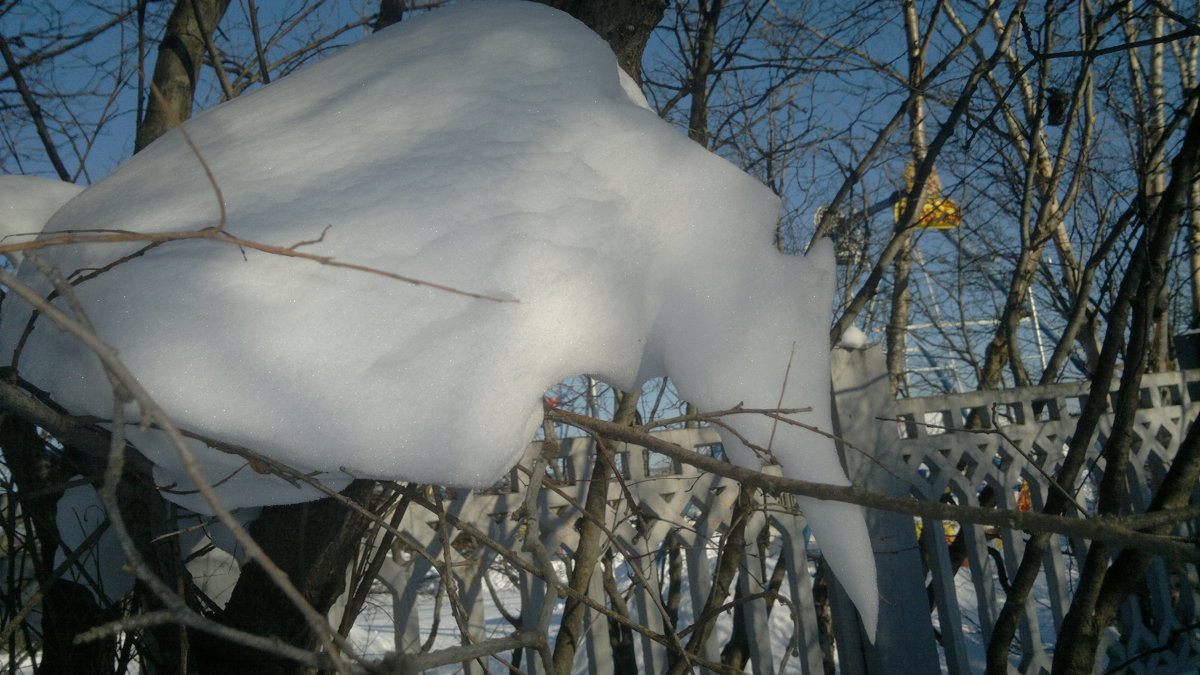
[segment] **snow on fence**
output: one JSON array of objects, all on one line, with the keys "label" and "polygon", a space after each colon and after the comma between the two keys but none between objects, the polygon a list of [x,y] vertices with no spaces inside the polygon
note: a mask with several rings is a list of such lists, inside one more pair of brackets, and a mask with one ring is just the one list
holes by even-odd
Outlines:
[{"label": "snow on fence", "polygon": [[[828,604],[814,602],[813,574],[820,558],[791,499],[757,495],[738,509],[739,485],[636,446],[612,444],[623,482],[609,482],[607,518],[609,549],[591,582],[590,598],[662,636],[669,621],[681,632],[709,607],[719,544],[742,521],[743,556],[711,637],[704,644],[702,658],[718,663],[730,643],[741,644],[753,673],[823,673],[821,615],[836,637],[841,672],[980,672],[990,627],[1005,599],[1003,574],[1012,575],[1023,551],[1024,533],[936,522],[916,523],[912,517],[871,511],[868,515],[880,578],[881,620],[877,644],[866,643],[853,607],[832,576],[826,576]],[[1060,461],[1089,385],[1082,383],[893,401],[878,347],[863,351],[837,351],[833,362],[839,432],[852,480],[870,489],[891,494],[1011,509],[1041,506],[1050,487],[1039,468],[1052,473]],[[442,493],[447,519],[411,507],[400,526],[408,541],[393,547],[395,561],[380,575],[393,594],[396,650],[411,653],[432,644],[427,578],[436,565],[453,569],[464,624],[476,638],[495,638],[534,628],[547,589],[534,575],[511,566],[512,590],[498,589],[488,568],[506,557],[520,557],[536,569],[535,557],[523,548],[525,525],[516,518],[529,476],[518,468],[494,491]],[[1106,644],[1108,666],[1131,672],[1180,672],[1193,667],[1200,653],[1200,636],[1194,628],[1199,597],[1195,566],[1171,568],[1159,561],[1121,614],[1119,635]],[[1134,505],[1143,509],[1200,406],[1200,370],[1145,377],[1130,479]],[[1020,673],[1048,673],[1055,635],[1064,615],[1087,542],[1060,538],[1044,562],[1038,590],[1023,615],[1011,661]],[[596,447],[590,438],[565,438],[537,498],[540,533],[547,551],[570,561],[579,539],[580,509]],[[575,670],[596,673],[666,671],[668,647],[587,609]],[[712,429],[699,428],[662,431],[665,440],[722,458],[720,440]],[[1086,500],[1103,467],[1095,462],[1077,487],[1080,501]],[[543,673],[535,651],[512,655],[526,673]],[[989,433],[961,431],[968,415],[979,415]],[[530,446],[522,465],[528,467],[543,449],[539,442]],[[474,525],[486,540],[455,527],[455,519]],[[483,673],[480,661],[454,666]],[[739,643],[735,620],[750,638]],[[447,610],[440,621],[455,627]]]}]

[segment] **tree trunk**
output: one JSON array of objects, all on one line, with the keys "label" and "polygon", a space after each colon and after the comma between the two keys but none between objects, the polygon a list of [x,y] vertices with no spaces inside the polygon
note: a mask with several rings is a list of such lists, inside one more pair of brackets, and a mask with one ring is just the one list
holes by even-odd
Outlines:
[{"label": "tree trunk", "polygon": [[[738,569],[746,547],[745,530],[750,514],[755,508],[752,500],[754,489],[742,484],[731,517],[731,527],[721,543],[708,596],[704,605],[693,617],[693,629],[685,646],[688,655],[699,655],[710,637],[716,624],[717,611],[725,602]],[[669,675],[680,675],[689,669],[690,661],[680,654],[673,652],[668,655]]]},{"label": "tree trunk", "polygon": [[[1185,211],[1190,189],[1200,163],[1200,115],[1193,115],[1178,155],[1172,163],[1171,178],[1152,213],[1147,213],[1145,234],[1134,254],[1134,265],[1143,269],[1137,295],[1143,302],[1133,304],[1125,369],[1114,410],[1113,431],[1105,448],[1106,464],[1100,492],[1101,513],[1114,514],[1126,503],[1124,484],[1134,416],[1140,396],[1140,376],[1152,366],[1154,357],[1148,343],[1153,339],[1155,303],[1146,303],[1145,299],[1158,299],[1166,281],[1172,243]],[[1121,602],[1148,565],[1150,559],[1143,554],[1128,553],[1121,565],[1121,578],[1116,577],[1108,563],[1112,552],[1112,546],[1095,542],[1089,551],[1080,584],[1060,633],[1054,663],[1054,673],[1092,673],[1097,645],[1101,636]],[[1184,503],[1194,486],[1197,436],[1194,422],[1171,468],[1172,480],[1163,482],[1153,508],[1164,508],[1162,502],[1169,504]]]},{"label": "tree trunk", "polygon": [[708,116],[709,80],[713,70],[713,54],[716,32],[724,0],[710,0],[711,4],[706,7],[702,1],[700,8],[701,20],[695,52],[692,56],[692,65],[690,74],[690,95],[691,99],[687,135],[705,148],[709,148]]},{"label": "tree trunk", "polygon": [[651,33],[661,20],[667,3],[663,0],[536,0],[544,4],[565,11],[591,28],[609,43],[617,57],[618,65],[637,82],[641,83],[641,64],[642,56]]},{"label": "tree trunk", "polygon": [[[34,576],[45,595],[42,606],[42,628],[41,661],[38,673],[77,673],[83,675],[107,675],[114,672],[115,639],[103,639],[81,644],[75,644],[75,636],[95,626],[115,618],[115,614],[100,605],[88,588],[72,581],[54,577],[55,555],[59,548],[59,537],[54,518],[56,505],[62,492],[54,491],[55,482],[30,481],[28,476],[22,476],[12,461],[12,435],[6,432],[2,440],[7,463],[19,488],[18,500],[33,527],[28,545],[36,546],[38,551],[29,551],[34,567]],[[41,488],[50,488],[50,494],[37,499],[25,499],[21,496],[40,483]],[[7,427],[26,423],[9,418],[3,424]]]},{"label": "tree trunk", "polygon": [[[614,673],[618,675],[639,675],[636,657],[636,645],[632,631],[629,626],[610,619],[609,624],[610,646],[612,650]],[[610,607],[621,616],[627,617],[631,616],[628,606],[618,587],[615,575],[614,557],[610,549],[603,561],[603,584]]]},{"label": "tree trunk", "polygon": [[[605,520],[610,468],[605,450],[597,447],[584,506],[591,518],[581,517],[579,527],[580,533],[569,578],[569,587],[583,594],[587,594],[592,577],[608,543],[605,538],[600,525]],[[584,604],[569,596],[565,603],[553,652],[554,672],[561,673],[571,672],[586,609]]]},{"label": "tree trunk", "polygon": [[1188,230],[1188,241],[1187,248],[1189,252],[1191,304],[1192,310],[1192,323],[1189,328],[1200,328],[1200,182],[1191,187],[1191,215]]},{"label": "tree trunk", "polygon": [[[55,556],[61,546],[57,523],[57,507],[65,482],[74,475],[95,476],[103,474],[108,454],[108,434],[97,430],[85,430],[74,437],[83,444],[78,448],[66,444],[70,433],[56,436],[66,447],[51,452],[37,430],[41,429],[53,435],[63,431],[51,418],[62,413],[47,407],[25,412],[39,417],[36,422],[21,418],[16,411],[7,410],[0,425],[0,447],[18,490],[16,496],[30,521],[37,550],[30,551],[39,583],[47,591],[43,627],[45,635],[42,672],[100,673],[113,672],[116,640],[106,639],[76,645],[75,636],[89,628],[121,617],[121,609],[117,604],[97,599],[90,588],[54,576]],[[172,510],[155,488],[148,461],[132,449],[126,449],[125,471],[116,489],[117,503],[141,561],[169,588],[178,592],[190,583],[174,534],[180,530]],[[179,672],[187,665],[187,636],[177,625],[161,624],[146,629],[138,635],[139,652],[148,673]],[[160,598],[139,581],[130,602],[147,612],[165,609]]]},{"label": "tree trunk", "polygon": [[[228,7],[230,0],[177,0],[166,27],[166,33],[161,43],[152,81],[152,85],[161,96],[150,93],[145,115],[137,129],[134,152],[138,152],[172,128],[190,117],[206,46],[205,34],[214,30]],[[197,20],[198,16],[203,22],[203,31]]]},{"label": "tree trunk", "polygon": [[391,25],[401,22],[405,6],[405,0],[380,0],[380,8],[376,20],[372,26],[373,31],[378,31]]},{"label": "tree trunk", "polygon": [[986,348],[984,362],[979,378],[979,390],[1000,389],[1003,383],[1003,370],[1007,364],[1014,376],[1014,386],[1028,386],[1028,377],[1021,361],[1017,336],[1021,319],[1026,315],[1025,305],[1042,253],[1041,243],[1044,238],[1023,246],[1013,273],[1004,307],[999,320],[996,335]]},{"label": "tree trunk", "polygon": [[63,493],[61,487],[72,475],[88,472],[74,465],[75,452],[69,449],[56,453],[50,453],[35,424],[6,411],[0,418],[0,448],[3,452],[4,463],[16,488],[15,503],[9,503],[10,509],[20,507],[27,528],[26,551],[32,563],[34,578],[43,590],[41,662],[37,672],[50,673],[108,674],[113,672],[116,641],[110,638],[79,644],[75,644],[76,635],[118,616],[99,604],[91,590],[82,585],[54,575],[56,554],[60,551],[61,543],[57,522],[57,505]]},{"label": "tree trunk", "polygon": [[[266,553],[287,575],[318,613],[326,614],[344,589],[349,562],[353,558],[370,523],[368,519],[332,498],[312,502],[264,508],[262,514],[246,528]],[[320,639],[311,630],[301,613],[255,562],[245,564],[227,606],[217,617],[223,624],[245,632],[274,637],[305,650],[315,649]],[[203,673],[253,672],[262,675],[306,672],[303,668],[287,659],[205,635],[197,638],[197,658]],[[379,492],[374,481],[356,480],[341,494],[373,511]]]},{"label": "tree trunk", "polygon": [[885,330],[886,354],[886,363],[891,393],[895,397],[905,389],[906,354],[907,350],[906,341],[910,312],[910,296],[909,284],[912,258],[912,243],[911,232],[906,231],[898,235],[905,239],[903,247],[897,255],[893,264],[893,278],[889,320]]},{"label": "tree trunk", "polygon": [[[886,362],[892,396],[896,396],[904,389],[907,345],[906,340],[910,317],[911,296],[909,288],[913,246],[912,231],[897,233],[904,240],[894,262],[890,315],[885,331],[886,347]],[[914,1],[906,0],[903,4],[909,86],[912,92],[921,92],[924,86],[924,48],[921,42],[919,20]],[[925,125],[926,114],[924,96],[916,94],[909,111],[910,160],[913,171],[925,160],[927,152]],[[917,187],[917,219],[923,212],[926,190],[924,185]]]}]

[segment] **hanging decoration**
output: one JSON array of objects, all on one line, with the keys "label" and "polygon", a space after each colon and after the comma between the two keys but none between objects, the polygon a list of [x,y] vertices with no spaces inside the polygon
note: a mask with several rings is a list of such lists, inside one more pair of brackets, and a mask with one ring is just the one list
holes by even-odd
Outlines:
[{"label": "hanging decoration", "polygon": [[[951,229],[961,225],[961,215],[958,205],[950,199],[941,196],[942,187],[936,169],[932,169],[925,184],[923,195],[924,202],[922,212],[915,226],[924,229]],[[915,164],[909,163],[905,170],[905,194],[911,191],[916,170]],[[907,200],[902,197],[894,204],[894,217],[898,224],[906,207]]]}]

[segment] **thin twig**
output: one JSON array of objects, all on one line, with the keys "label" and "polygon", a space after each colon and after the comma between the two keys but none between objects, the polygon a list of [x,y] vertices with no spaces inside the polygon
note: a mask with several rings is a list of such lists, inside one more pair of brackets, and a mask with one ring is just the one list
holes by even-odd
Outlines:
[{"label": "thin twig", "polygon": [[225,640],[291,659],[302,665],[320,669],[335,668],[333,660],[329,655],[302,649],[288,643],[277,637],[264,637],[235,630],[192,613],[182,613],[166,610],[145,613],[137,616],[127,617],[91,628],[77,635],[76,642],[81,643],[100,639],[137,629],[175,623],[182,624],[194,629],[203,631]]},{"label": "thin twig", "polygon": [[[790,349],[789,356],[780,388],[779,396],[776,404],[776,408],[782,408],[784,396],[785,396],[795,353],[796,342],[793,341]],[[767,455],[772,455],[773,444],[779,422],[779,418],[773,418],[771,430],[766,448]]]},{"label": "thin twig", "polygon": [[294,248],[310,242],[300,242],[289,247],[262,243],[228,234],[218,227],[207,227],[196,230],[150,233],[108,230],[103,233],[80,237],[81,233],[98,232],[94,230],[67,230],[57,231],[51,235],[44,234],[33,240],[19,243],[0,244],[0,254],[29,251],[64,245],[139,242],[163,243],[167,242],[200,239],[215,241],[270,254],[312,261],[323,265],[373,274],[415,285],[427,287],[463,296],[500,303],[518,303],[520,299],[500,297],[472,292],[437,283],[422,280],[381,269],[353,263],[340,262],[331,256],[324,256],[302,252]]},{"label": "thin twig", "polygon": [[25,81],[21,73],[21,65],[16,59],[9,48],[9,43],[6,37],[0,33],[0,53],[8,69],[8,74],[13,80],[34,124],[35,128],[49,159],[60,179],[67,182],[71,182],[71,175],[60,157],[35,97]]}]

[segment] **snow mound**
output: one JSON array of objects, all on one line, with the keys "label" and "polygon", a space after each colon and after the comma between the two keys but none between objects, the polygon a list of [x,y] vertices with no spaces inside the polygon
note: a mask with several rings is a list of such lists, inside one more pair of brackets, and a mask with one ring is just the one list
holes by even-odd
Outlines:
[{"label": "snow mound", "polygon": [[850,325],[843,333],[839,341],[838,346],[850,350],[858,350],[866,348],[869,343],[869,339],[865,332],[855,325]]},{"label": "snow mound", "polygon": [[[564,13],[524,1],[455,5],[391,27],[303,71],[195,117],[186,127],[221,189],[232,235],[314,254],[508,300],[504,303],[468,297],[375,275],[198,239],[160,244],[80,283],[75,290],[99,332],[181,427],[197,434],[257,450],[340,487],[355,475],[464,486],[488,486],[515,463],[540,420],[542,392],[563,378],[588,372],[626,390],[653,376],[671,374],[681,394],[703,409],[810,406],[805,422],[830,429],[827,332],[834,271],[830,246],[817,246],[807,259],[783,256],[771,246],[779,205],[762,184],[679,134],[649,111],[603,41]],[[45,228],[51,232],[83,228],[175,233],[218,225],[220,209],[200,162],[178,132],[168,134],[58,210]],[[96,359],[42,318],[20,359],[19,371],[77,414],[110,415],[112,394]],[[877,598],[872,560],[861,508],[801,500],[825,554],[873,628]],[[846,485],[831,440],[748,414],[733,421],[741,432],[773,453],[789,476]],[[244,459],[193,443],[229,508],[303,501],[319,495],[246,468]],[[132,441],[158,466],[158,478],[182,505],[206,512],[171,449],[156,432],[129,430]],[[136,243],[59,247],[46,256],[68,274],[102,269],[144,247]],[[10,306],[0,343],[10,351],[26,318]],[[730,435],[725,442],[735,460],[754,467],[756,456]]]},{"label": "snow mound", "polygon": [[14,175],[0,175],[0,244],[11,244],[24,240],[14,236],[40,232],[53,214],[64,204],[83,190],[83,186],[61,181],[37,177]]}]

